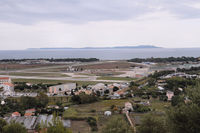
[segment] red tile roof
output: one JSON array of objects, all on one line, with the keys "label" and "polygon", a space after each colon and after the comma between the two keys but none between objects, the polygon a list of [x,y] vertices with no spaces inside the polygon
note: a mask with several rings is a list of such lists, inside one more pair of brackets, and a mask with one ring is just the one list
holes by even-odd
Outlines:
[{"label": "red tile roof", "polygon": [[1,79],[5,80],[9,80],[9,77],[0,77],[0,80],[3,80]]},{"label": "red tile roof", "polygon": [[12,87],[15,86],[11,83],[6,83],[8,82],[2,84]]},{"label": "red tile roof", "polygon": [[13,112],[12,115],[18,116],[22,115],[18,112]]},{"label": "red tile roof", "polygon": [[33,108],[32,109],[28,109],[25,111],[35,112],[37,110]]},{"label": "red tile roof", "polygon": [[32,113],[25,113],[24,116],[32,116],[34,114]]}]

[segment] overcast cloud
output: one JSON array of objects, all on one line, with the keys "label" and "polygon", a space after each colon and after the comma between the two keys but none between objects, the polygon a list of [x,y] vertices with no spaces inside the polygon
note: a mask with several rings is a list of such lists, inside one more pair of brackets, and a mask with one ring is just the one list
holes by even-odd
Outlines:
[{"label": "overcast cloud", "polygon": [[143,44],[155,45],[163,47],[200,47],[200,0],[0,0],[0,39],[1,49],[23,49],[37,47],[77,47],[100,46],[132,45],[145,45]]}]

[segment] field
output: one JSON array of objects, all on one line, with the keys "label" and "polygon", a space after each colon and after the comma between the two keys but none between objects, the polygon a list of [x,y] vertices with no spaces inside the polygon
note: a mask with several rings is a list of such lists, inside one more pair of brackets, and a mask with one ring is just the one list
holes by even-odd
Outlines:
[{"label": "field", "polygon": [[[83,120],[88,117],[93,117],[97,119],[98,123],[98,128],[101,130],[107,120],[111,118],[109,117],[104,116],[104,112],[108,110],[112,111],[111,110],[111,106],[114,105],[115,105],[118,107],[124,107],[124,103],[128,101],[134,103],[134,99],[136,101],[140,100],[143,101],[147,101],[146,99],[142,99],[138,97],[134,97],[136,98],[127,99],[111,100],[104,100],[97,102],[89,104],[71,105],[68,110],[65,111],[63,115],[64,118],[67,119],[72,118],[70,119],[79,120]],[[153,112],[158,112],[158,114],[163,114],[166,109],[166,108],[170,106],[170,102],[164,102],[160,101],[157,99],[149,99],[150,103],[151,103],[149,107],[151,108]],[[141,120],[145,114],[151,113],[149,112],[147,113],[131,113],[130,116],[133,117],[140,117]],[[121,115],[123,114],[114,113],[111,115]],[[88,126],[86,126],[84,130],[88,130]],[[77,125],[78,128],[81,125]],[[72,128],[74,131],[73,127]]]},{"label": "field", "polygon": [[[78,133],[76,130],[80,128],[78,127],[81,126],[81,129],[84,130],[85,132],[83,132],[81,131],[80,133],[90,133],[88,130],[89,127],[87,126],[86,125],[84,129],[81,124],[80,126],[78,123],[85,118],[89,117],[93,117],[97,119],[98,123],[98,133],[100,133],[102,128],[105,124],[105,120],[106,121],[111,117],[108,117],[104,116],[104,111],[111,110],[111,106],[114,105],[118,106],[119,107],[123,107],[125,102],[130,101],[127,99],[121,99],[117,100],[104,100],[97,102],[89,104],[73,105],[69,107],[69,109],[64,112],[63,117],[66,119],[70,118],[76,120],[74,124],[76,125],[74,130],[74,126],[72,126],[72,130],[77,132],[74,133]],[[112,114],[115,115],[120,115],[118,114]]]},{"label": "field", "polygon": [[[77,86],[88,85],[93,85],[98,83],[100,82],[92,81],[74,81],[60,80],[53,80],[39,79],[21,79],[17,78],[19,79],[12,79],[13,82],[24,82],[36,84],[42,83],[45,84],[51,84],[66,83],[73,83],[71,82],[76,83],[79,85]],[[111,82],[105,82],[108,83],[113,83]]]},{"label": "field", "polygon": [[[49,66],[47,67],[51,66],[55,66],[55,64],[0,64],[0,70],[18,70],[25,69],[34,68],[45,67]],[[56,65],[58,65],[57,63]]]},{"label": "field", "polygon": [[77,66],[78,68],[87,69],[121,69],[133,67],[138,66],[138,65],[124,61],[112,61],[114,62],[109,61],[111,62],[106,62],[102,63],[94,64],[85,65]]},{"label": "field", "polygon": [[20,76],[33,76],[48,77],[70,77],[68,75],[59,73],[42,73],[36,72],[38,73],[34,73],[30,72],[32,73],[26,72],[11,72],[9,73],[0,73],[0,75],[5,75]]}]

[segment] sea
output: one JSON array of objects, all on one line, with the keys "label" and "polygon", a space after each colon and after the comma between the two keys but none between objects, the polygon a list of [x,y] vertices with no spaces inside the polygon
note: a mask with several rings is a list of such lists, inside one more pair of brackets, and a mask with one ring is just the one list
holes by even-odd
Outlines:
[{"label": "sea", "polygon": [[97,58],[103,60],[125,60],[135,58],[140,58],[161,57],[179,57],[183,56],[190,57],[200,57],[200,48],[128,48],[130,49],[126,48],[118,49],[120,48],[116,49],[63,49],[37,50],[0,50],[0,59],[26,59],[47,58]]}]

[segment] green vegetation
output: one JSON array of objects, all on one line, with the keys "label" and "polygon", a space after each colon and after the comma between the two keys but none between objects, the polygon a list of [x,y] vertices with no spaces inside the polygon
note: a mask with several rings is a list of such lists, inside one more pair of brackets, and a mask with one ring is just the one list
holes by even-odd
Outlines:
[{"label": "green vegetation", "polygon": [[[82,120],[82,117],[78,117],[81,116],[77,114],[79,113],[75,110],[77,109],[71,108],[68,109],[64,112],[63,117],[65,119],[76,119],[81,118]],[[84,119],[85,118],[83,118],[83,119]]]},{"label": "green vegetation", "polygon": [[0,118],[0,133],[4,132],[3,131],[3,127],[7,125],[7,123],[4,119]]},{"label": "green vegetation", "polygon": [[99,77],[96,79],[101,80],[120,80],[127,81],[131,81],[135,80],[135,78],[125,77]]},{"label": "green vegetation", "polygon": [[151,113],[152,114],[148,114],[145,116],[144,117],[142,121],[142,123],[138,128],[138,133],[167,133],[167,131],[164,118]]},{"label": "green vegetation", "polygon": [[59,118],[59,116],[58,118],[55,114],[52,121],[52,125],[51,123],[49,123],[49,127],[47,127],[47,132],[45,133],[72,133],[71,130],[64,127],[62,122]]},{"label": "green vegetation", "polygon": [[200,71],[200,67],[192,67],[188,69],[183,68],[181,69],[182,68],[177,68],[177,71],[180,72],[184,72],[188,74],[199,74]]},{"label": "green vegetation", "polygon": [[127,122],[126,122],[124,117],[122,116],[112,116],[112,118],[106,122],[106,123],[102,130],[102,133],[133,133],[133,129],[131,129]]},{"label": "green vegetation", "polygon": [[4,126],[3,128],[3,132],[1,133],[27,133],[27,132],[26,128],[21,125],[21,124],[13,122],[11,122],[11,123]]},{"label": "green vegetation", "polygon": [[198,80],[190,79],[182,78],[178,77],[174,77],[174,78],[167,79],[166,81],[167,85],[165,85],[165,88],[170,89],[168,90],[179,91],[176,89],[180,88],[184,88],[183,89],[188,87],[191,86],[196,86],[194,85],[198,84],[199,81]]},{"label": "green vegetation", "polygon": [[59,59],[55,58],[56,59],[52,58],[50,59],[48,58],[41,58],[37,59],[6,59],[0,60],[2,62],[20,62],[29,61],[34,60],[32,61],[39,60],[37,61],[42,60],[43,60],[51,62],[90,62],[99,61],[99,59],[93,58],[59,58],[61,59],[57,58]]},{"label": "green vegetation", "polygon": [[17,111],[21,113],[22,114],[24,114],[24,110],[32,108],[37,108],[35,109],[40,108],[42,113],[42,109],[45,108],[48,103],[48,96],[46,94],[42,93],[41,93],[36,97],[31,97],[23,96],[19,98],[9,98],[5,99],[6,104],[4,105],[0,105],[0,116],[4,116],[6,114],[11,113]]},{"label": "green vegetation", "polygon": [[[192,87],[186,88],[185,92],[184,92],[173,97],[171,102],[172,106],[168,106],[168,108],[161,116],[155,113],[147,116],[144,116],[144,119],[138,129],[138,132],[145,133],[160,133],[161,130],[162,132],[163,133],[167,132],[174,133],[195,133],[199,132],[200,128],[199,124],[200,112],[200,86],[198,85],[194,87]],[[156,109],[159,107],[155,107]],[[151,105],[154,106],[156,105]]]},{"label": "green vegetation", "polygon": [[73,95],[71,98],[72,102],[76,103],[77,104],[82,104],[95,102],[99,99],[93,94],[91,95],[84,94],[86,93],[82,93],[78,95]]},{"label": "green vegetation", "polygon": [[161,58],[152,58],[154,57],[150,58],[145,58],[147,59],[143,58],[136,58],[128,60],[130,62],[135,62],[139,63],[144,62],[154,62],[159,63],[174,62],[189,62],[190,61],[195,62],[199,61],[199,60],[198,56],[197,58],[193,57],[186,57],[182,56],[184,57],[175,57]]},{"label": "green vegetation", "polygon": [[[78,81],[64,80],[53,80],[39,79],[12,79],[13,82],[23,82],[37,84],[42,84],[40,83],[45,84],[52,84],[67,83],[73,83],[71,82],[76,83],[79,85],[77,86],[88,85],[93,85],[98,83],[99,82],[91,81]],[[109,83],[113,83],[111,82],[106,82]]]}]

